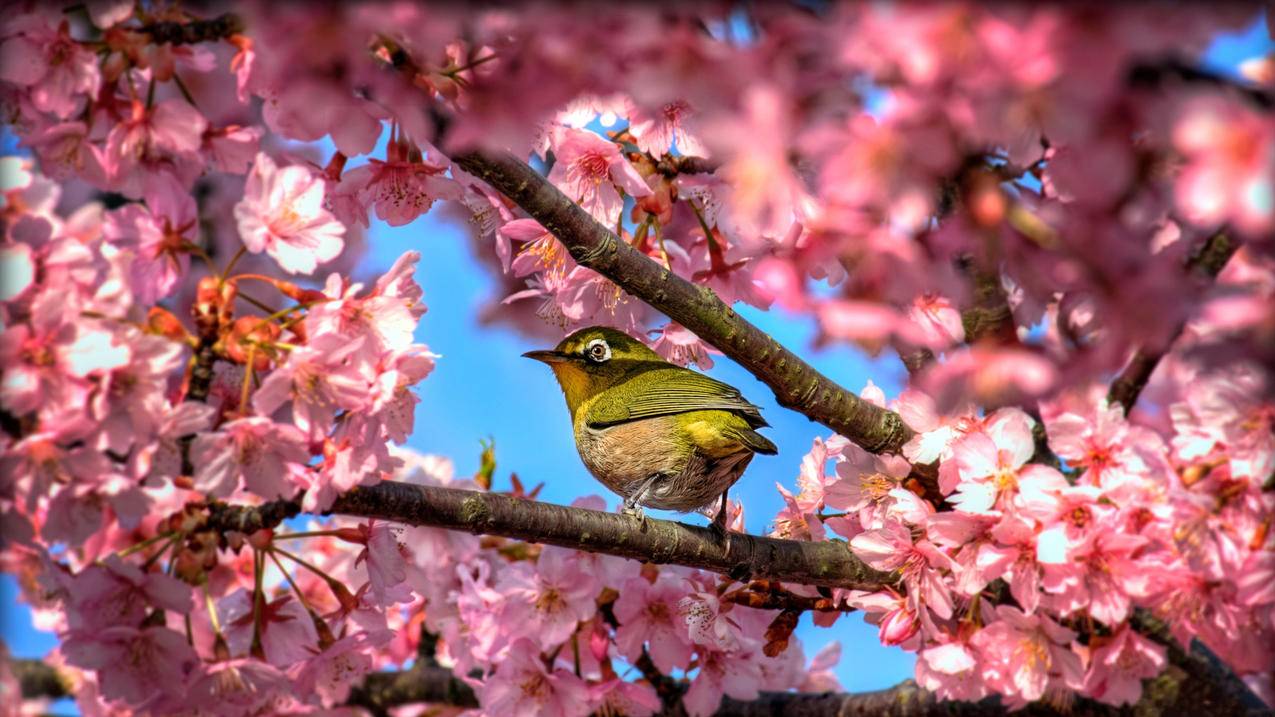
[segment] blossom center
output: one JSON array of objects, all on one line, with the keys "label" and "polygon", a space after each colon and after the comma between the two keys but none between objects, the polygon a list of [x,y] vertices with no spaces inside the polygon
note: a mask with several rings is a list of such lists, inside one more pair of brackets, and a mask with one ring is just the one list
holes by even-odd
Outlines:
[{"label": "blossom center", "polygon": [[566,607],[566,603],[557,588],[548,588],[540,593],[535,603],[536,609],[541,612],[551,614],[555,614],[562,611]]},{"label": "blossom center", "polygon": [[583,154],[575,161],[573,168],[578,176],[592,180],[596,183],[600,183],[607,178],[609,163],[606,157],[596,151],[591,151]]},{"label": "blossom center", "polygon": [[537,673],[533,673],[525,680],[519,684],[524,696],[538,700],[542,700],[547,697],[550,690],[550,686],[544,674]]}]

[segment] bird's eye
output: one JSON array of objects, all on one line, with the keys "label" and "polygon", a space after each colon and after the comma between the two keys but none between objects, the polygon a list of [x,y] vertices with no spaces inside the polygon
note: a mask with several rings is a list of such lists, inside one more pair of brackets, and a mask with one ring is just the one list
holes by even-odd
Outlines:
[{"label": "bird's eye", "polygon": [[586,354],[589,359],[595,362],[600,363],[607,361],[611,358],[611,351],[609,346],[604,339],[595,339],[588,344],[586,348]]}]

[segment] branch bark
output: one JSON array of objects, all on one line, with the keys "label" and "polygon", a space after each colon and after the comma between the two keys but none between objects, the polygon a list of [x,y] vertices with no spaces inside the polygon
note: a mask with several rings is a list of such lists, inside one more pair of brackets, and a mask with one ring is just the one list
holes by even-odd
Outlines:
[{"label": "branch bark", "polygon": [[[742,582],[759,579],[875,591],[894,582],[894,575],[872,569],[856,557],[842,541],[815,542],[786,540],[732,533],[724,541],[709,529],[671,521],[590,510],[520,499],[500,494],[388,481],[373,486],[356,488],[338,498],[330,513],[511,538],[662,564],[675,564],[716,572]],[[224,506],[211,515],[207,528],[241,530],[271,527],[300,509],[293,501],[278,501],[257,507]]]},{"label": "branch bark", "polygon": [[378,672],[367,675],[362,683],[351,692],[346,704],[364,707],[376,714],[388,713],[390,708],[409,704],[424,703],[443,704],[468,708],[479,707],[479,702],[472,688],[445,668],[426,665],[417,665],[407,670]]},{"label": "branch bark", "polygon": [[832,381],[725,305],[709,288],[688,282],[634,249],[598,222],[528,165],[510,154],[473,151],[451,157],[461,168],[483,180],[508,197],[559,239],[577,262],[605,276],[632,295],[659,310],[729,356],[772,389],[780,405],[801,412],[874,453],[897,453],[914,433],[896,413],[875,406]]},{"label": "branch bark", "polygon": [[[662,564],[676,564],[720,573],[743,583],[755,579],[874,591],[895,583],[895,575],[874,570],[857,558],[843,541],[796,541],[732,533],[724,541],[710,529],[681,523],[544,503],[494,493],[385,481],[372,487],[359,487],[339,497],[327,513],[377,519],[417,526],[434,527],[510,538]],[[258,506],[214,504],[203,530],[249,532],[271,528],[302,511],[297,501],[274,501]]]},{"label": "branch bark", "polygon": [[[856,558],[844,543],[792,541],[732,533],[724,543],[710,529],[650,518],[644,522],[636,517],[536,502],[499,494],[386,481],[375,486],[358,488],[338,498],[331,513],[506,537],[660,563],[686,565],[726,575],[742,582],[753,579],[875,590],[893,583],[895,576],[871,569]],[[1153,701],[1164,714],[1188,713],[1206,709],[1218,714],[1260,713],[1260,704],[1242,682],[1198,644],[1191,653],[1178,647],[1153,617],[1141,612],[1135,626],[1139,631],[1169,646],[1171,669],[1152,682],[1144,699]],[[223,506],[212,511],[206,529],[249,531],[272,527],[301,509],[295,501],[277,501],[260,506]],[[901,700],[894,714],[990,714],[984,706],[974,713],[942,702],[930,706],[913,693],[898,692],[892,699]],[[798,702],[828,706],[827,698],[804,696]],[[731,714],[762,714],[740,704]],[[844,712],[810,712],[806,714],[869,714],[873,712]],[[831,607],[813,601],[802,608],[817,609]],[[1075,714],[1099,714],[1100,705]]]},{"label": "branch bark", "polygon": [[157,21],[142,26],[139,31],[148,35],[155,44],[189,45],[221,40],[244,31],[243,20],[233,13],[225,13],[214,18],[206,20],[192,20],[187,22]]}]

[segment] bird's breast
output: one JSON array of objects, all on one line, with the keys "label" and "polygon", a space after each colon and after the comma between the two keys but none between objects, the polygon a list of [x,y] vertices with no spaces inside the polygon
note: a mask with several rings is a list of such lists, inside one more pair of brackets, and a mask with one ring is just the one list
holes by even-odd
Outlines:
[{"label": "bird's breast", "polygon": [[677,426],[671,417],[657,417],[594,429],[578,419],[575,433],[578,450],[584,464],[595,477],[613,491],[623,495],[650,476],[659,473],[673,475],[682,472],[690,453],[684,442],[678,440]]}]

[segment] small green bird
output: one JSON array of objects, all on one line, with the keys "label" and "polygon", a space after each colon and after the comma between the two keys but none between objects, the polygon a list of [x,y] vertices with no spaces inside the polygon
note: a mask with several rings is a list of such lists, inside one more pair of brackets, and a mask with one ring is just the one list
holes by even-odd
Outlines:
[{"label": "small green bird", "polygon": [[776,454],[776,445],[753,429],[768,426],[758,407],[745,400],[737,389],[703,374],[671,364],[641,342],[620,331],[605,327],[593,327],[580,330],[563,339],[553,350],[530,351],[522,355],[550,365],[563,391],[572,420],[577,448],[585,466],[601,483],[624,499],[624,510],[642,515],[640,506],[684,512],[706,508],[720,496],[722,505],[712,526],[725,532],[727,491],[742,474],[755,453]]}]

